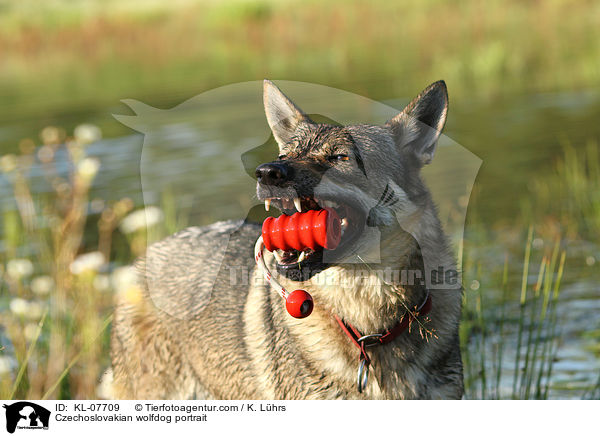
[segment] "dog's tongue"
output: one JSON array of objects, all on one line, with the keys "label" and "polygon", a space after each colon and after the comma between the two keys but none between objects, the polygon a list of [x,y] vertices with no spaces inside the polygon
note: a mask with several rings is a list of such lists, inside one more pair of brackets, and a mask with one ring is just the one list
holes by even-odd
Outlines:
[{"label": "dog's tongue", "polygon": [[303,251],[309,249],[315,250],[324,249],[335,249],[341,240],[341,221],[334,209],[327,208],[319,210],[310,210],[306,212],[298,212],[290,216],[283,214],[277,218],[269,217],[263,222],[262,229],[263,241],[267,250],[272,251],[279,249],[285,251],[293,250]]}]

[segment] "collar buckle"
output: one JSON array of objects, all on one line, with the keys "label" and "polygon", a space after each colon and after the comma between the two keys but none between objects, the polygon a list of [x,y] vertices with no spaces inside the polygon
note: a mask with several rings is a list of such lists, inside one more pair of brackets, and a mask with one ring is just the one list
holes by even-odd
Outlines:
[{"label": "collar buckle", "polygon": [[364,335],[357,339],[358,344],[364,344],[365,347],[369,347],[381,344],[380,339],[383,335],[384,334],[379,333],[375,334]]},{"label": "collar buckle", "polygon": [[363,335],[354,327],[350,324],[343,322],[337,315],[333,315],[343,331],[360,351],[360,362],[357,377],[357,384],[358,392],[361,393],[366,389],[368,380],[370,360],[365,348],[377,345],[383,345],[389,343],[410,327],[410,323],[418,317],[423,316],[430,312],[432,305],[431,297],[427,289],[426,297],[423,302],[413,311],[408,310],[401,319],[396,326],[383,333]]}]

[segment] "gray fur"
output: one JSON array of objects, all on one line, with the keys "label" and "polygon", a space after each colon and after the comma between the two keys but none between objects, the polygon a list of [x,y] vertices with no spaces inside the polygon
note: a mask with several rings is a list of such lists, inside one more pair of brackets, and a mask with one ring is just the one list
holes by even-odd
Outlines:
[{"label": "gray fur", "polygon": [[[424,284],[396,283],[384,287],[363,264],[339,262],[301,283],[280,277],[286,289],[307,289],[316,301],[313,313],[300,321],[289,316],[280,297],[271,289],[255,266],[253,248],[261,227],[241,222],[224,222],[201,228],[188,228],[150,247],[145,258],[138,261],[140,293],[136,298],[120,298],[115,315],[112,340],[113,391],[116,398],[311,399],[398,399],[461,398],[463,393],[462,367],[458,338],[458,326],[461,309],[461,291],[456,289],[436,289],[432,291],[433,307],[424,326],[414,325],[391,343],[369,349],[372,360],[371,378],[365,392],[358,394],[356,384],[358,352],[333,319],[335,314],[367,334],[391,328],[409,307],[416,307],[428,293]],[[370,267],[427,272],[426,263],[456,269],[429,193],[419,174],[420,167],[432,159],[436,142],[447,115],[447,95],[443,81],[432,85],[385,125],[328,126],[314,123],[270,82],[265,81],[265,110],[283,159],[294,167],[294,178],[287,187],[258,187],[258,198],[327,195],[347,200],[369,217],[369,226],[380,229],[380,262]],[[347,259],[376,249],[367,231],[357,240]],[[368,281],[339,285],[360,270]],[[275,270],[274,257],[265,251],[266,262]],[[222,257],[215,257],[216,247],[227,247]],[[350,158],[341,162],[330,157],[345,154]],[[242,271],[249,271],[248,280],[240,280]],[[321,281],[325,277],[334,277],[336,284]]]}]

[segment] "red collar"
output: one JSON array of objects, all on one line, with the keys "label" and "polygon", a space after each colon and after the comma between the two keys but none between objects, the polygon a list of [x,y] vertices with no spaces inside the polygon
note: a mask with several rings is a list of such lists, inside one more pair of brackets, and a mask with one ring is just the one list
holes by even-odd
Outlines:
[{"label": "red collar", "polygon": [[395,326],[385,332],[366,335],[361,334],[361,332],[349,323],[343,321],[337,315],[333,315],[343,331],[351,340],[354,345],[359,348],[361,361],[359,368],[358,381],[358,390],[360,394],[366,386],[370,362],[370,358],[366,352],[366,347],[376,345],[384,345],[389,343],[409,328],[411,324],[417,317],[425,315],[430,312],[432,305],[432,299],[428,292],[425,301],[414,311],[407,311]]}]

